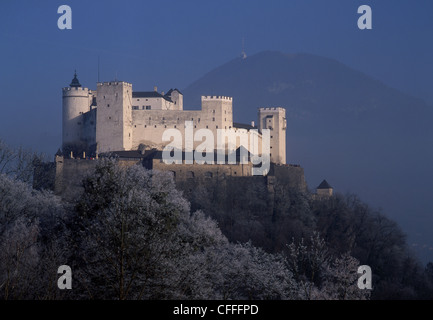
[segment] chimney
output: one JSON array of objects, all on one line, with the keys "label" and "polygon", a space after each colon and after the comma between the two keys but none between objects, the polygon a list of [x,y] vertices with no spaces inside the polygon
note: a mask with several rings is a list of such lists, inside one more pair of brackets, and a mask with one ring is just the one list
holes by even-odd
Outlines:
[{"label": "chimney", "polygon": [[157,86],[154,86],[154,91],[157,92]]}]

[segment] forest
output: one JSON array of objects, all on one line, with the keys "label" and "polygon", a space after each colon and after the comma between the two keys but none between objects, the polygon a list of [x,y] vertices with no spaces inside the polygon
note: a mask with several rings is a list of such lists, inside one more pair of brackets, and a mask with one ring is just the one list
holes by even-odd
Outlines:
[{"label": "forest", "polygon": [[[370,207],[355,195],[336,195],[329,198],[317,198],[308,193],[276,185],[273,212],[266,214],[265,192],[252,184],[245,190],[220,190],[199,184],[189,195],[178,189],[170,172],[150,171],[139,165],[123,168],[113,159],[100,159],[95,171],[84,179],[82,192],[76,200],[68,203],[48,190],[32,189],[32,170],[42,157],[29,151],[11,148],[0,140],[0,300],[123,300],[170,299],[297,300],[433,299],[433,262],[423,267],[408,248],[405,236],[398,225],[383,213]],[[371,266],[373,290],[360,290],[357,285],[359,275],[357,271],[359,265]],[[57,270],[60,265],[69,265],[72,271],[72,290],[60,290],[57,285],[59,277]]]}]

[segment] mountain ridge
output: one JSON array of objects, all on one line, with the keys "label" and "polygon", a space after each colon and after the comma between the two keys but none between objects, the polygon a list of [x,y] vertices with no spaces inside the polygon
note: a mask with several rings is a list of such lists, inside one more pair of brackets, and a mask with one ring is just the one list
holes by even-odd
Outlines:
[{"label": "mountain ridge", "polygon": [[427,236],[427,225],[433,225],[430,215],[433,210],[430,200],[430,184],[425,177],[433,174],[431,166],[433,159],[433,133],[430,123],[433,118],[433,108],[423,100],[397,90],[379,80],[336,60],[307,53],[288,54],[275,51],[264,51],[243,59],[236,58],[210,71],[183,89],[184,105],[199,108],[201,95],[223,95],[233,97],[233,117],[235,122],[246,123],[257,120],[257,107],[281,106],[286,108],[287,128],[287,162],[299,164],[304,167],[308,185],[314,188],[325,178],[340,192],[355,192],[375,207],[379,207],[405,227],[405,231],[412,236],[420,230],[427,242],[433,244],[433,236]]}]

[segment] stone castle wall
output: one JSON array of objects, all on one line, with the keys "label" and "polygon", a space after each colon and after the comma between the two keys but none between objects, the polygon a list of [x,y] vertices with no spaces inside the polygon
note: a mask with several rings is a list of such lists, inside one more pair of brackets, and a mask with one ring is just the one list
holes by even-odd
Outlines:
[{"label": "stone castle wall", "polygon": [[[269,193],[271,198],[274,191],[274,184],[277,182],[285,187],[297,189],[303,191],[307,191],[307,186],[305,182],[303,168],[291,165],[271,165],[271,170],[267,176],[251,176],[252,163],[245,164],[203,165],[193,164],[195,165],[175,164],[166,165],[160,159],[153,159],[151,166],[144,164],[143,159],[128,158],[118,160],[120,165],[129,166],[138,164],[143,165],[149,169],[173,172],[176,184],[186,195],[191,194],[199,185],[204,186],[222,189],[218,192],[226,192],[223,190],[228,190],[227,183],[232,187],[239,183],[240,192],[242,189],[242,184],[257,184],[258,188],[262,187]],[[93,172],[99,160],[73,159],[57,156],[55,163],[40,165],[37,170],[38,174],[35,178],[34,186],[39,189],[45,188],[50,189],[67,201],[71,201],[77,198],[82,191],[82,182],[85,177]]]}]

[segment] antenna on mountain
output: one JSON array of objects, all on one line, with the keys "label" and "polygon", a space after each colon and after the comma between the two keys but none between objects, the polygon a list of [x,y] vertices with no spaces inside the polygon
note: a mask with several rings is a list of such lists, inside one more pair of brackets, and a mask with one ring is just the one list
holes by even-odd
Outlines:
[{"label": "antenna on mountain", "polygon": [[242,41],[242,51],[240,56],[243,60],[247,58],[247,56],[245,52],[245,40],[243,36]]}]

